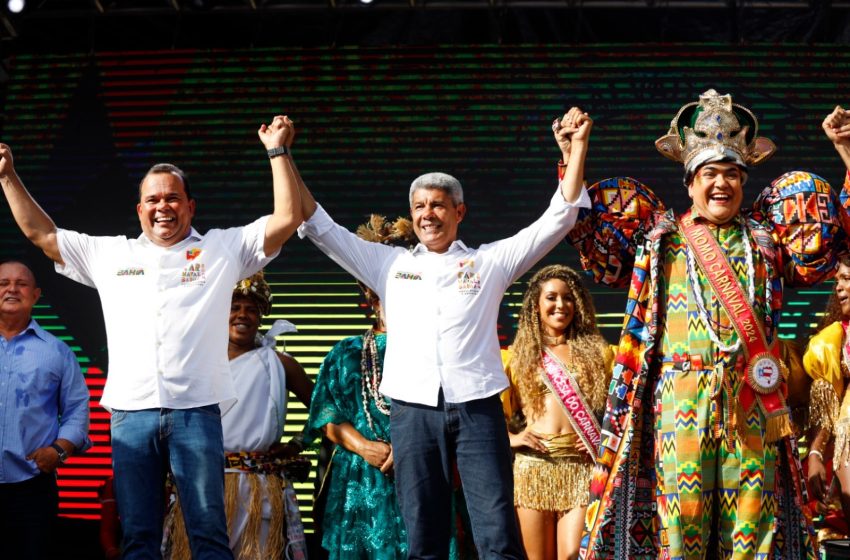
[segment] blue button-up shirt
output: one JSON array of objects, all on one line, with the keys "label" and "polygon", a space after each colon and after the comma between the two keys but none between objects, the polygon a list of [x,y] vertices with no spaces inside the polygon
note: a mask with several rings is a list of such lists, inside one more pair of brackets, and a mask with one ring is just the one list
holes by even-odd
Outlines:
[{"label": "blue button-up shirt", "polygon": [[0,483],[18,482],[32,478],[40,472],[34,461],[25,458],[37,449],[49,445],[59,438],[69,440],[80,450],[89,447],[91,443],[88,438],[89,420],[89,392],[74,353],[67,345],[40,327],[35,320],[31,320],[26,329],[10,340],[0,336],[0,455]]}]

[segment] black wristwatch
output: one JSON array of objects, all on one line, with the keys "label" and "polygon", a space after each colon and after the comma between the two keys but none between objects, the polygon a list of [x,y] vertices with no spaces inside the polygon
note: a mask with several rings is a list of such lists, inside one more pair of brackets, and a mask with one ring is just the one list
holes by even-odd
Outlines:
[{"label": "black wristwatch", "polygon": [[56,450],[59,456],[60,463],[65,463],[68,458],[68,454],[63,447],[54,442],[50,446]]},{"label": "black wristwatch", "polygon": [[280,146],[267,150],[268,157],[271,159],[283,155],[289,155],[290,151],[288,147],[284,146]]}]

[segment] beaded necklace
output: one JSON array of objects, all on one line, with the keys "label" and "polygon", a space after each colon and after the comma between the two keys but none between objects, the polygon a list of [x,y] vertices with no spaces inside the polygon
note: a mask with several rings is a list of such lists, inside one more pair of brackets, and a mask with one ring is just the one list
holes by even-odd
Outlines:
[{"label": "beaded necklace", "polygon": [[361,354],[361,393],[363,401],[363,409],[370,429],[375,438],[379,441],[384,441],[376,433],[369,405],[370,400],[375,403],[375,407],[383,416],[390,416],[390,407],[378,389],[381,381],[382,371],[378,353],[374,330],[370,328],[363,336],[363,346]]},{"label": "beaded necklace", "polygon": [[[706,307],[697,273],[697,268],[693,251],[689,249],[686,257],[687,272],[694,294],[698,313],[712,341],[721,351],[729,353],[737,351],[741,345],[740,337],[732,344],[721,343],[718,333],[715,329],[709,313]],[[752,249],[749,239],[748,229],[745,220],[741,224],[747,274],[747,288],[749,304],[754,306],[755,296],[755,270]]]}]

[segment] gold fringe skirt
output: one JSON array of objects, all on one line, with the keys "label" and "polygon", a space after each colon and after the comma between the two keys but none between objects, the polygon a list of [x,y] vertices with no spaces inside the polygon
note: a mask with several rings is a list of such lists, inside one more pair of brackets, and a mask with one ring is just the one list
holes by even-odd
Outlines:
[{"label": "gold fringe skirt", "polygon": [[[235,551],[235,560],[283,560],[286,546],[285,529],[285,508],[283,500],[283,491],[286,486],[286,481],[283,477],[271,474],[263,476],[251,473],[225,472],[225,508],[228,524],[228,534],[232,534],[232,524],[239,506],[239,475],[248,475],[250,483],[250,500],[244,506],[248,514],[248,523],[241,537],[241,550]],[[191,555],[179,498],[170,512],[166,523],[168,527],[171,560],[188,560]],[[262,508],[264,499],[268,499],[271,505],[272,515],[267,539],[265,543],[261,543]]]},{"label": "gold fringe skirt", "polygon": [[574,434],[551,436],[540,434],[551,453],[545,454],[530,452],[516,452],[514,460],[514,506],[542,511],[565,512],[577,507],[583,507],[588,504],[589,490],[593,466],[591,458],[575,444],[578,437]]}]

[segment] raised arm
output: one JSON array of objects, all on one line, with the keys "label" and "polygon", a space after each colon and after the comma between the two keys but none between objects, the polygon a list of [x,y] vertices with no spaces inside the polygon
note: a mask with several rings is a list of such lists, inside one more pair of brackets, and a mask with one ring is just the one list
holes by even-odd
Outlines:
[{"label": "raised arm", "polygon": [[479,250],[489,252],[501,266],[506,281],[513,282],[555,247],[573,228],[581,212],[590,208],[590,201],[583,188],[584,162],[592,120],[577,108],[573,108],[551,126],[568,164],[559,168],[559,188],[551,197],[548,208],[538,219],[511,237],[481,246]]},{"label": "raised arm", "polygon": [[822,124],[825,133],[838,152],[849,173],[850,171],[850,111],[844,109],[840,106],[836,106],[834,110],[825,118]]},{"label": "raised arm", "polygon": [[56,233],[57,229],[55,224],[48,214],[41,208],[26,189],[14,168],[13,156],[10,147],[4,144],[0,144],[0,182],[16,223],[27,238],[50,258],[60,264],[64,264],[59,251]]},{"label": "raised arm", "polygon": [[[305,222],[312,217],[317,208],[317,204],[314,198],[304,182],[298,170],[293,158],[288,158],[286,162],[288,169],[297,185],[299,193],[301,205],[302,218]],[[294,139],[294,132],[288,139],[288,146],[291,146]]]},{"label": "raised arm", "polygon": [[296,230],[302,220],[302,213],[298,186],[289,164],[291,160],[288,153],[274,155],[273,150],[289,146],[294,136],[294,124],[287,116],[276,116],[270,125],[262,124],[258,131],[258,136],[265,147],[270,153],[270,161],[273,179],[274,207],[273,212],[267,223],[265,232],[264,251],[267,256],[276,253]]},{"label": "raised arm", "polygon": [[565,174],[561,184],[562,194],[567,202],[576,202],[580,195],[584,180],[584,168],[590,134],[593,123],[592,119],[578,107],[572,107],[561,120],[554,123],[553,130],[556,140],[562,152],[563,162],[566,166]]},{"label": "raised arm", "polygon": [[291,156],[291,148],[294,142],[295,136],[295,131],[294,124],[288,117],[284,116],[283,123],[290,128],[290,131],[283,140],[284,144],[290,152],[287,157],[279,158],[289,176],[285,180],[294,182],[299,195],[300,203],[301,219],[306,222],[314,213],[317,207],[317,203],[303,181],[298,170],[293,158]]},{"label": "raised arm", "polygon": [[[285,163],[291,181],[297,183],[301,207],[301,212],[304,222],[299,230],[299,236],[309,238],[318,248],[364,284],[383,296],[382,284],[384,265],[396,253],[396,249],[380,243],[367,242],[337,224],[323,211],[316,213],[320,207],[306,186],[299,173],[292,157],[287,157]],[[293,135],[287,138],[288,145],[291,146]]]}]

